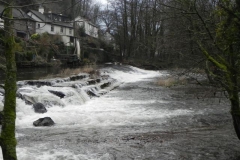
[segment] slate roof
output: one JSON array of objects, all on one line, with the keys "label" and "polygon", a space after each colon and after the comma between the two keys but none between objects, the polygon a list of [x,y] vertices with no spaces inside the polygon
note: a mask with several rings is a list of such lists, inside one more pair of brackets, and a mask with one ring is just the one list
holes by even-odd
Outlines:
[{"label": "slate roof", "polygon": [[[32,20],[32,18],[28,16],[25,12],[20,9],[13,8],[13,17],[16,18],[27,18]],[[0,15],[1,15],[5,8],[4,6],[0,5]]]},{"label": "slate roof", "polygon": [[53,21],[45,15],[39,12],[34,10],[30,10],[30,12],[31,12],[40,19],[44,22],[49,23],[55,25],[62,26],[70,28],[74,28],[73,27],[72,23],[68,23],[57,21]]},{"label": "slate roof", "polygon": [[39,12],[34,10],[30,10],[30,12],[31,12],[40,19],[45,22],[52,22],[48,17]]}]

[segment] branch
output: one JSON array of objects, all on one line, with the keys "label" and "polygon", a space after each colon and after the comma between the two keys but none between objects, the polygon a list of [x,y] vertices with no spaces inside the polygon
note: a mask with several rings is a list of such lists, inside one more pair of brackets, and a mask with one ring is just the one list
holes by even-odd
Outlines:
[{"label": "branch", "polygon": [[204,26],[204,27],[206,30],[209,36],[213,41],[214,42],[215,42],[214,38],[211,33],[211,32],[208,27],[204,20],[203,19],[203,18],[199,13],[196,6],[196,2],[195,1],[194,6],[195,10],[197,15],[201,21]]},{"label": "branch", "polygon": [[4,1],[0,0],[0,3],[3,3],[5,5],[10,5],[10,4]]},{"label": "branch", "polygon": [[[32,6],[38,5],[47,4],[53,3],[62,2],[62,0],[54,0],[56,1],[51,1],[47,2],[45,1],[41,3],[36,3],[27,5],[17,6],[11,6],[8,8],[12,7],[10,8],[20,8]],[[0,0],[0,2],[1,2],[1,1]]]},{"label": "branch", "polygon": [[221,4],[218,5],[228,13],[236,18],[240,21],[240,17],[238,15],[228,8]]},{"label": "branch", "polygon": [[224,71],[227,72],[227,66],[225,62],[225,64],[223,63],[219,63],[215,58],[211,56],[205,48],[201,45],[199,41],[197,41],[197,43],[203,53],[209,61],[210,61],[219,68]]}]

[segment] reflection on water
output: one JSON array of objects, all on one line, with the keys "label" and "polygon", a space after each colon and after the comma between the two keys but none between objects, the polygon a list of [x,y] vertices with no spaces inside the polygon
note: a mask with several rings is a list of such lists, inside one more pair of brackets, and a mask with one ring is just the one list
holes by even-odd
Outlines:
[{"label": "reflection on water", "polygon": [[[47,77],[49,78],[51,74],[51,77],[56,77],[54,76],[61,74],[59,73],[63,73],[66,70],[73,70],[77,68],[83,68],[81,67],[73,67],[61,66],[57,66],[57,67],[33,68],[21,68],[17,69],[17,81],[26,80],[35,80],[42,79]],[[0,84],[4,83],[5,76],[3,72],[4,71],[0,71]],[[97,66],[89,66],[94,68]]]},{"label": "reflection on water", "polygon": [[[65,69],[61,67],[47,67],[45,68],[21,68],[17,69],[17,79],[18,81],[23,80],[28,80],[39,79],[44,77],[48,75],[48,74],[52,74],[54,75],[60,73],[62,69]],[[1,70],[0,75],[0,83],[4,83],[5,75]]]}]

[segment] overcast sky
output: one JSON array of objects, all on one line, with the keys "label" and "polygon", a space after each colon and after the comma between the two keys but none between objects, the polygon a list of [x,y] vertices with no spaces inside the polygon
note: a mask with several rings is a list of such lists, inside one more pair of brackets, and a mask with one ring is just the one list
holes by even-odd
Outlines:
[{"label": "overcast sky", "polygon": [[103,4],[107,4],[107,0],[94,0],[97,2],[101,2]]}]

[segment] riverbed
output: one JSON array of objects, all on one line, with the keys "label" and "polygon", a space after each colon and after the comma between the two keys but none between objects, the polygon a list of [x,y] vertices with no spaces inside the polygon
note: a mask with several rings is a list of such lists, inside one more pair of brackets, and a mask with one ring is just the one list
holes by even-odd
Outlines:
[{"label": "riverbed", "polygon": [[[165,71],[148,71],[129,66],[111,65],[101,68],[100,72],[113,78],[112,84],[114,87],[107,88],[105,94],[98,97],[90,97],[80,92],[82,97],[80,102],[77,94],[65,85],[71,82],[66,82],[61,91],[72,96],[67,99],[59,100],[59,104],[52,103],[48,108],[48,112],[43,114],[36,114],[30,105],[25,104],[21,99],[17,99],[17,125],[16,130],[18,142],[17,151],[19,160],[177,160],[235,160],[240,159],[240,144],[234,131],[231,117],[229,111],[230,107],[229,103],[221,93],[216,93],[212,87],[208,86],[203,87],[195,84],[179,85],[168,88],[156,85],[157,80],[172,73]],[[36,119],[47,116],[51,117],[56,123],[53,127],[33,127],[32,122]],[[52,86],[35,87],[22,85],[25,90],[32,91],[32,95],[44,95],[44,90],[49,90]],[[47,98],[43,96],[37,100],[46,100]],[[52,97],[47,100],[54,99]]]}]

